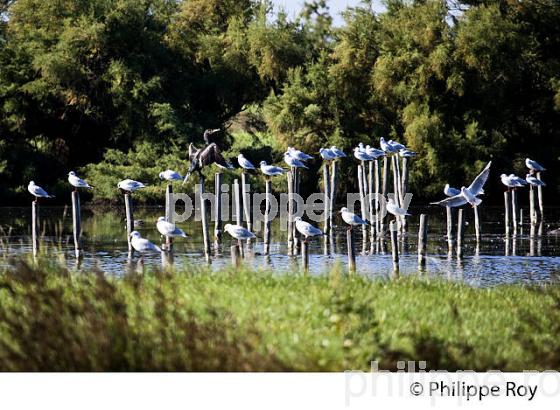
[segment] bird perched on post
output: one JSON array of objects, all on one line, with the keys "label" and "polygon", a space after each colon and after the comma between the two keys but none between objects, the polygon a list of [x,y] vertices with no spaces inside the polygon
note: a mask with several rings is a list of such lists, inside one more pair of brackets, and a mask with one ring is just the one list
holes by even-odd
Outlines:
[{"label": "bird perched on post", "polygon": [[483,201],[476,197],[480,195],[484,194],[483,186],[484,186],[488,179],[490,171],[491,160],[467,188],[463,186],[460,190],[451,187],[447,183],[444,189],[444,194],[449,197],[440,201],[430,203],[433,205],[438,205],[446,207],[458,207],[468,203],[473,206],[478,205]]},{"label": "bird perched on post", "polygon": [[387,212],[388,212],[397,217],[402,216],[411,216],[411,214],[407,213],[406,210],[398,206],[395,202],[393,198],[388,198],[388,201],[386,207]]},{"label": "bird perched on post", "polygon": [[127,179],[120,181],[117,186],[121,191],[123,194],[128,193],[132,193],[135,191],[146,187],[146,185],[140,182],[130,179]]},{"label": "bird perched on post", "polygon": [[178,181],[183,179],[183,177],[177,172],[173,170],[167,169],[168,170],[159,173],[159,178],[163,180],[172,181]]},{"label": "bird perched on post", "polygon": [[250,171],[254,171],[257,169],[256,168],[249,160],[245,158],[243,154],[241,154],[243,153],[239,154],[237,158],[239,166],[243,169],[246,170]]},{"label": "bird perched on post", "polygon": [[527,185],[527,181],[513,174],[508,175],[504,174],[501,174],[500,179],[501,177],[501,182],[506,186],[508,191],[522,187],[526,186]]},{"label": "bird perched on post", "polygon": [[161,235],[171,237],[188,237],[188,235],[181,229],[175,226],[176,225],[167,221],[164,216],[160,216],[157,221],[156,226]]},{"label": "bird perched on post", "polygon": [[307,222],[303,221],[301,217],[296,217],[294,220],[296,228],[305,238],[306,243],[309,237],[320,236],[324,235],[323,231]]},{"label": "bird perched on post", "polygon": [[267,165],[266,161],[261,161],[260,163],[260,167],[261,171],[265,176],[267,178],[274,176],[282,175],[284,173],[284,169],[280,167],[271,165]]},{"label": "bird perched on post", "polygon": [[338,158],[339,157],[332,149],[326,148],[320,148],[319,153],[322,158],[326,161],[332,161]]},{"label": "bird perched on post", "polygon": [[546,184],[541,180],[530,174],[526,174],[526,182],[533,186],[546,186]]},{"label": "bird perched on post", "polygon": [[374,158],[367,154],[366,150],[359,147],[355,147],[354,150],[354,157],[360,161],[372,161]]},{"label": "bird perched on post", "polygon": [[292,168],[303,168],[308,169],[308,168],[303,162],[303,161],[297,158],[292,156],[288,151],[284,155],[284,162],[289,166]]},{"label": "bird perched on post", "polygon": [[369,222],[368,222],[364,220],[359,216],[354,213],[350,212],[347,207],[343,207],[339,212],[341,215],[344,222],[349,225],[349,226],[348,230],[352,230],[354,226],[363,225],[369,225]]},{"label": "bird perched on post", "polygon": [[34,183],[34,181],[30,181],[28,187],[28,191],[35,197],[35,201],[33,202],[38,202],[39,197],[40,198],[54,198],[54,195],[51,195],[47,193],[44,189]]},{"label": "bird perched on post", "polygon": [[207,145],[211,144],[210,139],[211,135],[212,135],[220,131],[220,129],[206,129],[203,134],[203,138],[206,145]]},{"label": "bird perched on post", "polygon": [[313,157],[305,153],[292,147],[288,147],[287,151],[286,151],[285,155],[288,154],[292,157],[298,160],[302,161],[306,161],[312,159],[313,159]]},{"label": "bird perched on post", "polygon": [[77,188],[83,188],[92,189],[93,187],[89,185],[86,181],[78,177],[74,171],[70,171],[68,175],[68,182],[73,186],[75,191],[77,191]]},{"label": "bird perched on post", "polygon": [[388,155],[391,155],[397,153],[397,150],[393,145],[388,143],[382,136],[380,139],[380,146],[383,151]]},{"label": "bird perched on post", "polygon": [[532,171],[530,172],[539,172],[547,170],[541,165],[537,162],[528,158],[526,158],[525,163],[527,167],[528,168]]},{"label": "bird perched on post", "polygon": [[151,242],[147,239],[141,237],[141,234],[137,231],[130,232],[130,236],[131,240],[130,242],[133,248],[140,253],[142,257],[145,252],[150,251],[161,252],[161,249],[156,245]]},{"label": "bird perched on post", "polygon": [[335,146],[334,145],[330,147],[330,150],[335,154],[337,158],[342,158],[347,156],[344,152]]},{"label": "bird perched on post", "polygon": [[192,173],[196,172],[200,175],[203,168],[212,164],[215,164],[219,167],[226,169],[234,169],[233,165],[226,160],[222,155],[216,143],[212,143],[203,149],[196,149],[192,143],[189,146],[189,153],[190,167],[183,181],[183,185],[184,185]]}]

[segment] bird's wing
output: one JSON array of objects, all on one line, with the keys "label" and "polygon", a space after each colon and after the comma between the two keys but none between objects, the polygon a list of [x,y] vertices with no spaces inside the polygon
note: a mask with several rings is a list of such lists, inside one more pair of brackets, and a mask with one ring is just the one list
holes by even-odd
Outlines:
[{"label": "bird's wing", "polygon": [[485,184],[489,176],[491,161],[490,161],[480,174],[476,177],[468,188],[469,191],[475,196],[479,195],[479,194],[483,193],[483,187]]},{"label": "bird's wing", "polygon": [[436,205],[454,207],[458,207],[467,203],[467,200],[460,194],[452,197],[450,197],[440,201],[431,203],[432,205]]},{"label": "bird's wing", "polygon": [[198,155],[199,159],[203,166],[209,165],[215,163],[225,168],[229,168],[232,166],[228,162],[222,155],[218,147],[215,143],[209,145]]},{"label": "bird's wing", "polygon": [[38,196],[48,196],[48,194],[45,190],[38,186],[35,186],[33,189],[34,193]]},{"label": "bird's wing", "polygon": [[232,229],[232,233],[234,237],[236,236],[243,237],[247,235],[249,231],[242,227],[237,227]]}]

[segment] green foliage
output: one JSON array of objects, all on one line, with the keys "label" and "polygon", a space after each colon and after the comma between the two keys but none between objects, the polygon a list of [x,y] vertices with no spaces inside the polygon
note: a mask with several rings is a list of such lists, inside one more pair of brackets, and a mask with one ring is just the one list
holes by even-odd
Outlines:
[{"label": "green foliage", "polygon": [[530,288],[523,286],[504,286],[488,289],[475,288],[442,280],[411,277],[392,280],[373,280],[358,276],[346,276],[336,267],[328,274],[312,277],[296,273],[279,275],[264,271],[226,270],[212,273],[203,268],[189,267],[177,272],[124,273],[119,277],[105,275],[101,272],[72,272],[44,260],[35,266],[20,262],[7,267],[0,277],[0,369],[4,371],[108,371],[265,371],[277,370],[318,371],[369,370],[370,360],[378,360],[381,369],[396,370],[397,361],[426,361],[428,369],[453,371],[459,369],[514,371],[556,369],[560,364],[560,353],[556,341],[560,335],[559,316],[560,288],[553,286]]}]

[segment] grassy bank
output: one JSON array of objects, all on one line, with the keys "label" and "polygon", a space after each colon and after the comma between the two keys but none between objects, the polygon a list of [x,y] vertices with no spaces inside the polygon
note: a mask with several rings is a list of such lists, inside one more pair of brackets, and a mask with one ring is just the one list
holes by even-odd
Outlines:
[{"label": "grassy bank", "polygon": [[425,360],[429,369],[521,370],[526,369],[558,369],[560,365],[560,289],[556,287],[526,288],[513,286],[479,289],[437,280],[410,278],[386,281],[344,276],[335,269],[321,277],[294,275],[276,276],[268,272],[228,271],[213,273],[194,268],[180,272],[125,275],[121,278],[107,277],[100,272],[74,273],[46,263],[34,268],[19,261],[0,276],[0,370],[118,370],[327,371],[368,368],[370,360],[378,360],[382,368],[395,369],[397,360]]}]

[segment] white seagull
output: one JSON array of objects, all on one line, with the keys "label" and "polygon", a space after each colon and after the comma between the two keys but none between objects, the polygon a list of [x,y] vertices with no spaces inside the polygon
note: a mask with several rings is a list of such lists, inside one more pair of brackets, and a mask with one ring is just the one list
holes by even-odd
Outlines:
[{"label": "white seagull", "polygon": [[285,152],[287,153],[294,158],[295,158],[301,161],[306,161],[312,159],[313,159],[313,157],[303,152],[292,147],[288,147],[287,151]]},{"label": "white seagull", "polygon": [[526,176],[526,180],[530,185],[535,186],[546,186],[546,184],[544,182],[544,181],[538,179],[532,175],[531,174],[527,174]]},{"label": "white seagull", "polygon": [[305,241],[307,241],[309,237],[320,236],[324,235],[324,233],[319,229],[307,222],[303,221],[301,217],[297,217],[294,219],[296,228],[301,234],[305,236]]},{"label": "white seagull", "polygon": [[287,152],[284,155],[284,162],[289,166],[292,168],[303,168],[308,169],[308,167],[300,160],[292,156]]},{"label": "white seagull", "polygon": [[147,187],[143,183],[130,179],[126,179],[121,181],[120,181],[117,186],[119,189],[125,193],[131,193],[139,189]]},{"label": "white seagull", "polygon": [[402,208],[401,208],[395,203],[393,198],[388,198],[388,201],[386,206],[386,210],[393,215],[397,217],[402,216],[410,216],[412,215],[408,213]]},{"label": "white seagull", "polygon": [[399,151],[399,155],[403,158],[409,158],[414,157],[418,154],[417,153],[408,149],[403,149]]},{"label": "white seagull", "polygon": [[338,157],[338,155],[333,152],[332,149],[326,148],[321,148],[319,151],[320,154],[323,159],[327,161],[331,161],[337,159]]},{"label": "white seagull", "polygon": [[178,181],[183,179],[183,177],[177,172],[173,170],[168,169],[164,171],[159,173],[159,178],[163,180],[172,181]]},{"label": "white seagull", "polygon": [[161,249],[156,245],[151,242],[147,239],[141,237],[141,235],[138,231],[134,231],[130,233],[131,242],[130,243],[134,249],[142,254],[149,251],[161,252]]},{"label": "white seagull", "polygon": [[526,158],[525,163],[528,168],[532,171],[536,171],[538,172],[547,170],[544,167],[537,162],[528,158]]},{"label": "white seagull", "polygon": [[383,151],[387,154],[393,154],[397,152],[397,151],[392,145],[385,141],[385,140],[382,136],[380,139],[380,146]]},{"label": "white seagull", "polygon": [[344,207],[339,211],[341,215],[344,222],[349,225],[349,230],[351,230],[354,226],[361,225],[369,225],[369,223],[361,218],[361,217],[349,211],[348,208]]},{"label": "white seagull", "polygon": [[93,187],[89,185],[86,181],[78,177],[74,171],[70,171],[68,175],[68,181],[71,185],[75,187],[75,191],[77,191],[77,188],[85,188],[92,189]]},{"label": "white seagull", "polygon": [[160,216],[157,221],[156,226],[161,235],[165,236],[174,237],[188,237],[188,235],[181,229],[175,226],[176,225],[165,220],[166,217]]},{"label": "white seagull", "polygon": [[477,177],[473,181],[470,186],[465,188],[464,186],[459,190],[451,187],[447,183],[444,189],[444,193],[449,197],[445,199],[437,202],[430,203],[433,205],[439,205],[447,207],[458,207],[468,203],[473,206],[478,205],[483,201],[476,197],[485,193],[484,192],[483,187],[487,181],[489,176],[491,161],[490,161]]},{"label": "white seagull", "polygon": [[385,155],[384,151],[371,147],[368,145],[365,147],[365,151],[367,155],[371,157],[375,160]]},{"label": "white seagull", "polygon": [[268,177],[281,175],[284,173],[284,169],[280,167],[271,165],[267,165],[266,161],[261,161],[260,163],[260,167],[261,171],[264,175]]},{"label": "white seagull", "polygon": [[338,158],[342,158],[347,156],[344,152],[335,146],[334,145],[330,147],[330,149],[337,157]]},{"label": "white seagull", "polygon": [[513,174],[508,175],[504,174],[501,174],[500,178],[501,178],[502,185],[503,183],[508,189],[508,191],[512,189],[515,189],[527,185],[527,181]]},{"label": "white seagull", "polygon": [[227,224],[224,226],[224,230],[234,238],[238,240],[249,239],[256,238],[256,236],[251,232],[247,229],[239,225]]},{"label": "white seagull", "polygon": [[354,150],[354,157],[359,160],[362,161],[372,161],[374,158],[367,154],[364,148],[363,150],[359,147],[355,147]]},{"label": "white seagull", "polygon": [[243,154],[239,154],[237,158],[239,166],[245,170],[256,170],[256,168],[249,160],[245,158]]},{"label": "white seagull", "polygon": [[47,193],[44,189],[34,183],[34,181],[30,181],[28,185],[28,190],[34,197],[35,195],[35,202],[37,202],[39,197],[40,198],[54,198],[54,195],[51,195]]},{"label": "white seagull", "polygon": [[393,147],[396,153],[402,150],[406,150],[406,147],[402,144],[392,140],[389,140],[387,143]]}]

